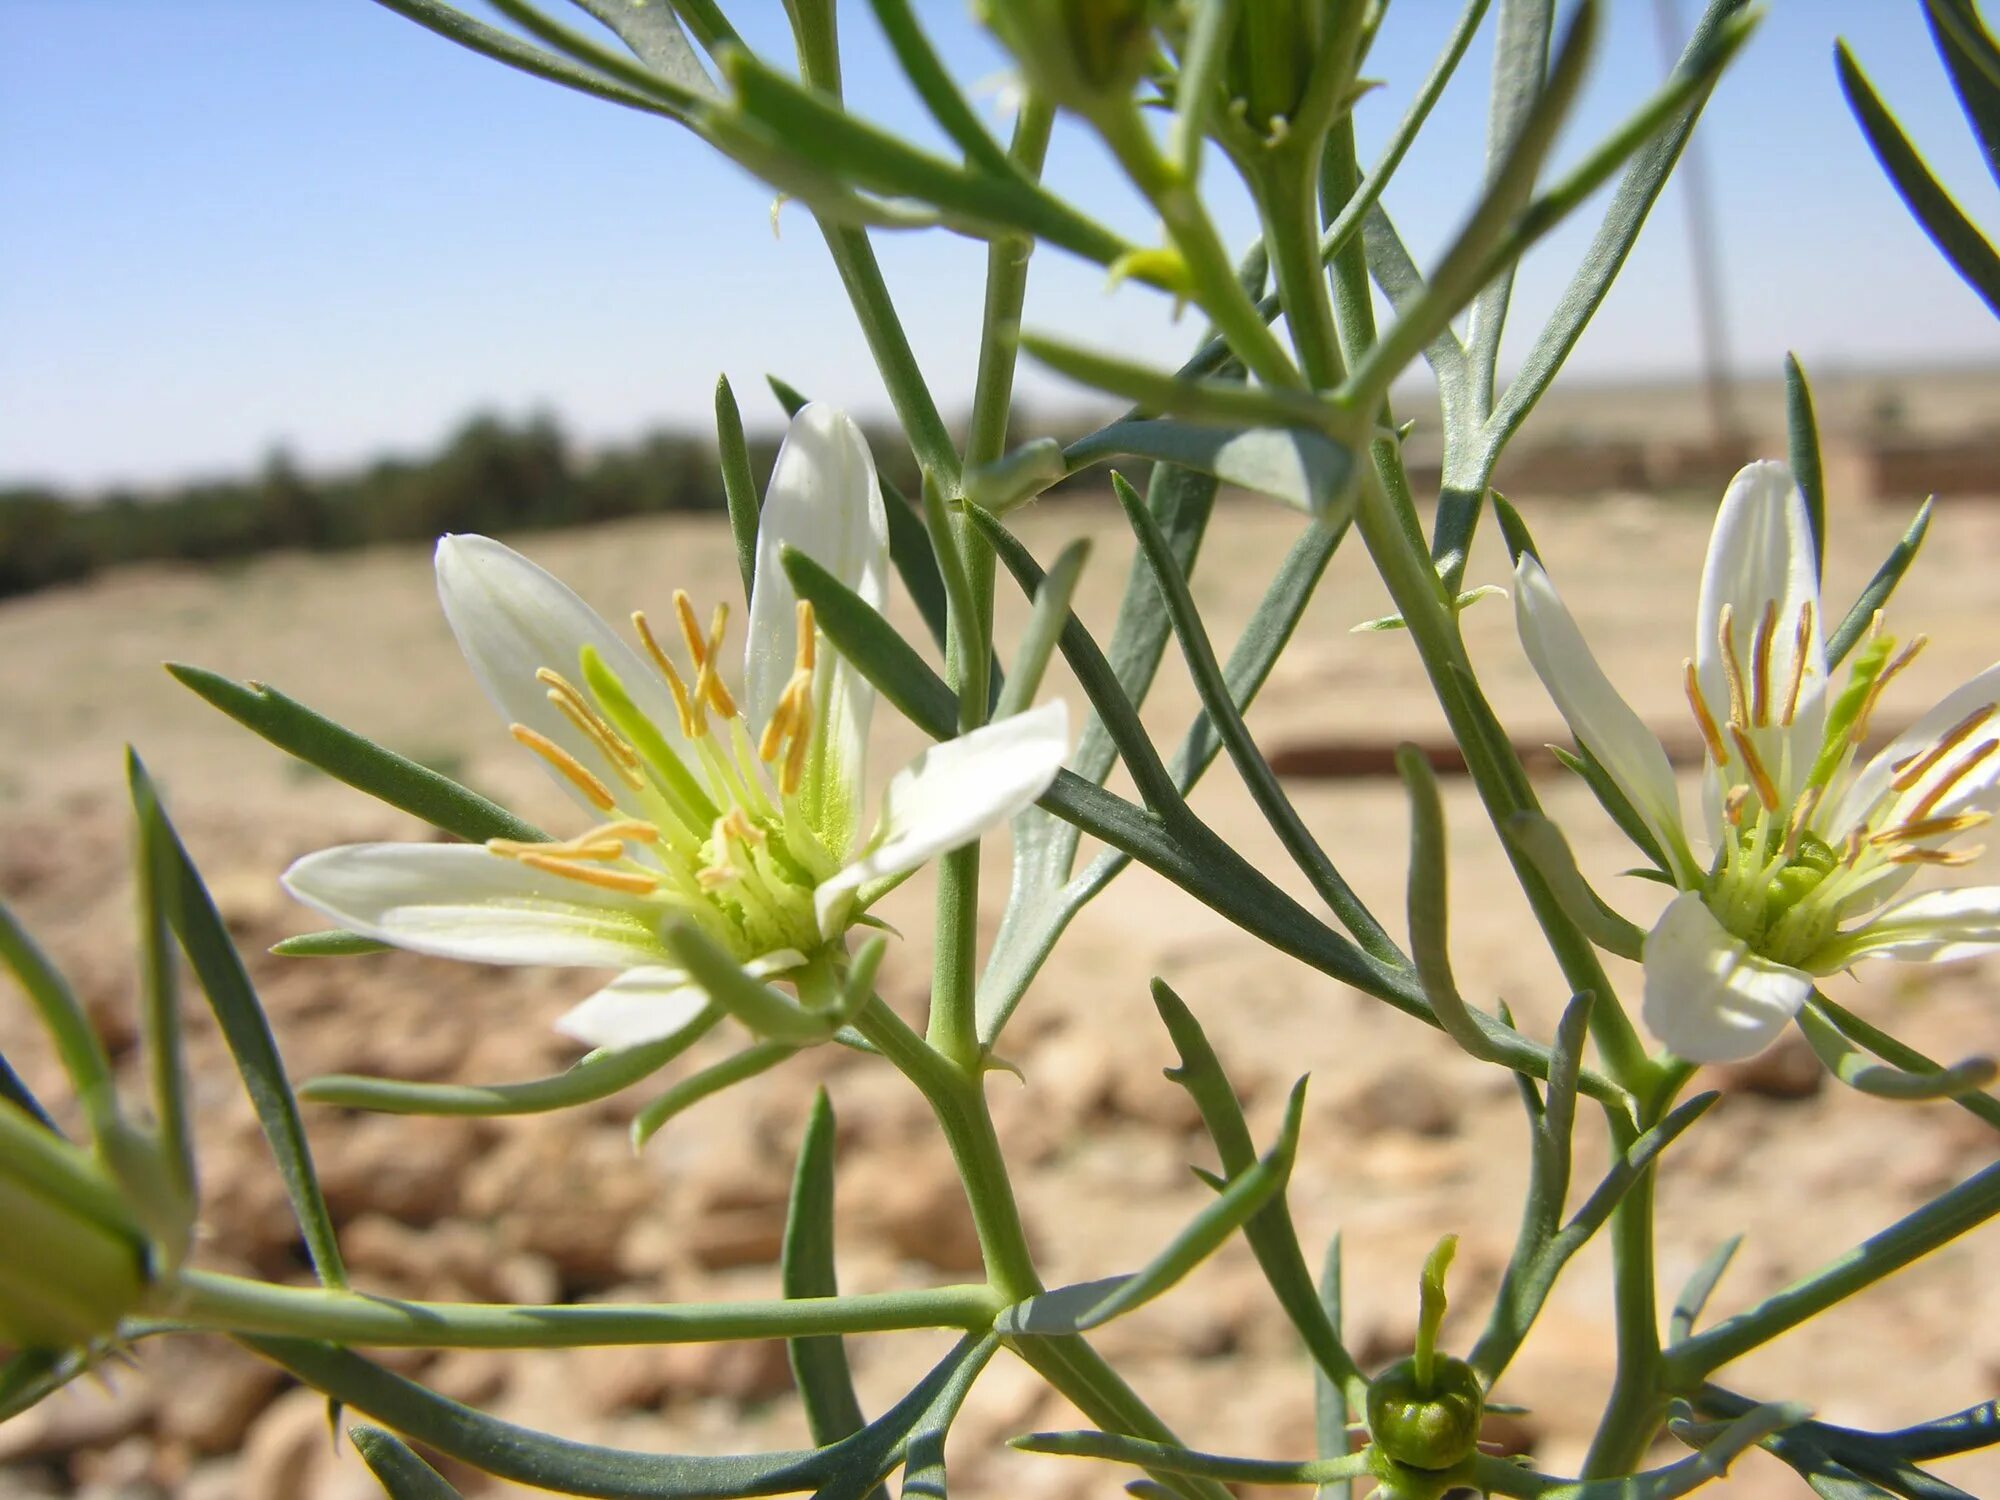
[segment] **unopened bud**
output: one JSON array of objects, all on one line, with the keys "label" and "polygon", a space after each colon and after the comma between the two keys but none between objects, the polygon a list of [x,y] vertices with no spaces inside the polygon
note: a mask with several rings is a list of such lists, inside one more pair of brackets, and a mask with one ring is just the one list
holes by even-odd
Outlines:
[{"label": "unopened bud", "polygon": [[82,1348],[114,1332],[119,1320],[139,1306],[148,1284],[146,1240],[110,1178],[90,1156],[35,1125],[22,1123],[39,1137],[20,1151],[21,1131],[13,1130],[0,1153],[0,1346],[50,1351]]},{"label": "unopened bud", "polygon": [[1031,86],[1053,102],[1088,114],[1094,105],[1109,99],[1127,100],[1155,54],[1150,0],[980,0],[980,16],[1014,56]]}]

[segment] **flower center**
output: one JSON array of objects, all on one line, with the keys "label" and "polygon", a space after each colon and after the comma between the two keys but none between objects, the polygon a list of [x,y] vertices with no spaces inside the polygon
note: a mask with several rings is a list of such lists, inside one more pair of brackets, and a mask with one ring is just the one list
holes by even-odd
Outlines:
[{"label": "flower center", "polygon": [[704,630],[685,591],[675,591],[675,614],[692,672],[682,673],[642,612],[631,616],[638,639],[673,699],[680,743],[636,705],[628,688],[590,644],[579,651],[581,685],[546,665],[534,674],[552,707],[581,736],[581,754],[525,724],[511,725],[513,737],[548,763],[607,819],[574,839],[542,843],[490,840],[489,851],[548,874],[642,899],[659,907],[661,923],[690,920],[742,960],[789,948],[809,953],[819,942],[811,892],[836,864],[798,812],[797,798],[812,740],[816,628],[811,604],[798,603],[796,667],[757,740],[719,672],[729,611],[718,604]]},{"label": "flower center", "polygon": [[[1771,697],[1768,644],[1776,613],[1772,607],[1757,630],[1747,675],[1734,657],[1730,613],[1724,609],[1719,632],[1732,693],[1726,740],[1709,711],[1690,662],[1685,673],[1689,700],[1723,785],[1723,828],[1703,896],[1720,923],[1756,951],[1781,963],[1807,967],[1838,935],[1842,920],[1877,906],[1917,866],[1967,864],[1983,851],[1940,847],[1955,835],[1990,821],[1991,813],[1952,805],[1978,768],[2000,750],[2000,738],[1979,737],[2000,705],[1981,705],[1923,747],[1882,770],[1857,771],[1858,755],[1883,692],[1926,645],[1920,635],[1901,648],[1882,632],[1879,612],[1856,655],[1847,684],[1829,709],[1818,750],[1789,804],[1778,791],[1798,773],[1789,739],[1777,744],[1784,760],[1774,776],[1753,735],[1779,704],[1783,728],[1795,717],[1802,671],[1795,665],[1785,695]],[[1799,660],[1811,628],[1807,604],[1798,623]]]}]

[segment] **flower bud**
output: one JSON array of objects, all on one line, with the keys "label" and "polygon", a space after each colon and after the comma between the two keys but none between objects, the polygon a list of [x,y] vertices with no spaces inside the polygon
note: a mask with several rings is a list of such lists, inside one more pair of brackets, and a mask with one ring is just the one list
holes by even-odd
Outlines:
[{"label": "flower bud", "polygon": [[1099,101],[1128,100],[1155,53],[1150,0],[980,0],[980,17],[1015,57],[1031,87],[1055,103],[1086,113]]},{"label": "flower bud", "polygon": [[23,1142],[16,1130],[0,1151],[0,1347],[55,1351],[82,1348],[113,1333],[120,1319],[138,1307],[149,1285],[147,1240],[125,1208],[117,1188],[90,1156],[38,1127],[27,1125],[41,1139]]},{"label": "flower bud", "polygon": [[1369,1384],[1366,1406],[1367,1427],[1377,1448],[1397,1463],[1420,1471],[1449,1469],[1474,1454],[1483,1416],[1484,1389],[1477,1373],[1466,1361],[1443,1355],[1434,1356],[1428,1389],[1419,1381],[1417,1360],[1411,1356],[1388,1367]]}]

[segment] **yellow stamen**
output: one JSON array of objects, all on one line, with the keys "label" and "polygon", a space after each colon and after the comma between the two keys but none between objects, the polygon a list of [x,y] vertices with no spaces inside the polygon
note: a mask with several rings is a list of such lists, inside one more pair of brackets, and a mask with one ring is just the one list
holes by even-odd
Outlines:
[{"label": "yellow stamen", "polygon": [[1806,668],[1806,654],[1813,628],[1814,606],[1810,599],[1801,605],[1795,632],[1794,663],[1781,723],[1785,727],[1791,727],[1795,719],[1802,691]]},{"label": "yellow stamen", "polygon": [[608,861],[623,857],[623,844],[615,840],[592,839],[589,834],[574,840],[559,842],[528,842],[499,839],[488,840],[486,846],[490,852],[505,857],[518,859],[527,854],[534,854],[544,859],[597,861]]},{"label": "yellow stamen", "polygon": [[1729,756],[1726,744],[1701,691],[1694,661],[1688,658],[1684,664],[1684,687],[1693,714],[1712,761],[1719,768],[1728,765]]},{"label": "yellow stamen", "polygon": [[1768,725],[1770,706],[1770,661],[1778,614],[1777,601],[1770,600],[1753,632],[1751,685],[1752,691],[1752,716],[1754,724],[1760,728]]},{"label": "yellow stamen", "polygon": [[524,864],[536,869],[598,887],[634,895],[651,894],[659,888],[660,880],[655,876],[641,872],[603,869],[531,853],[525,853],[516,857]]},{"label": "yellow stamen", "polygon": [[673,677],[679,675],[658,642],[643,611],[634,611],[630,614],[633,625],[649,655],[663,676]]},{"label": "yellow stamen", "polygon": [[795,671],[808,673],[814,670],[816,661],[816,625],[814,608],[810,601],[798,600],[795,610],[798,638],[795,666]]},{"label": "yellow stamen", "polygon": [[1732,721],[1730,733],[1739,752],[1743,757],[1754,788],[1759,800],[1767,811],[1775,811],[1780,803],[1775,784],[1760,759],[1753,744],[1742,726]]},{"label": "yellow stamen", "polygon": [[580,706],[563,693],[551,687],[547,694],[548,700],[587,738],[591,740],[622,781],[634,790],[643,790],[646,784],[634,751],[626,744],[586,706]]},{"label": "yellow stamen", "polygon": [[757,752],[760,759],[768,764],[776,760],[790,731],[791,716],[795,701],[788,685],[775,708],[759,740]]},{"label": "yellow stamen", "polygon": [[690,599],[686,591],[677,589],[674,593],[673,600],[678,623],[697,674],[707,661],[706,642],[700,628]]},{"label": "yellow stamen", "polygon": [[1909,811],[1908,821],[1919,821],[1925,819],[1947,794],[1967,777],[1974,768],[2000,748],[2000,738],[1983,741],[1948,768]]},{"label": "yellow stamen", "polygon": [[811,718],[811,694],[810,679],[799,681],[794,723],[802,728],[791,735],[780,779],[781,794],[787,797],[795,795],[801,785],[810,736],[802,726],[809,726]]},{"label": "yellow stamen", "polygon": [[1844,867],[1851,868],[1857,864],[1866,843],[1859,829],[1851,830],[1843,842],[1841,852],[1841,863]]},{"label": "yellow stamen", "polygon": [[1968,714],[1936,741],[1930,749],[1904,765],[1890,784],[1897,793],[1910,790],[1954,749],[1973,733],[1993,715],[1996,705],[1988,704]]},{"label": "yellow stamen", "polygon": [[1717,632],[1723,667],[1730,691],[1730,722],[1734,725],[1749,725],[1747,704],[1740,666],[1735,653],[1733,633],[1733,606],[1725,603],[1719,612]]},{"label": "yellow stamen", "polygon": [[713,613],[710,631],[706,646],[704,663],[698,686],[707,702],[726,719],[737,717],[737,705],[721,679],[719,666],[728,617],[728,609],[726,603],[718,603]]},{"label": "yellow stamen", "polygon": [[646,844],[656,844],[661,838],[661,831],[655,824],[639,819],[627,819],[610,822],[590,831],[585,837],[595,839],[615,839]]},{"label": "yellow stamen", "polygon": [[718,822],[718,831],[747,845],[763,844],[767,839],[764,831],[751,822],[748,816],[741,807],[733,807]]},{"label": "yellow stamen", "polygon": [[616,807],[616,800],[604,783],[561,746],[527,725],[516,723],[510,726],[510,732],[517,741],[541,756],[580,791],[594,805],[604,811],[610,811]]},{"label": "yellow stamen", "polygon": [[1921,864],[1950,867],[1957,867],[1971,864],[1985,853],[1984,846],[1974,846],[1966,849],[1949,850],[1914,847],[1901,850],[1887,856],[1887,862],[1894,864]]},{"label": "yellow stamen", "polygon": [[1991,822],[1993,814],[1982,811],[1974,811],[1956,815],[1906,822],[1871,835],[1869,843],[1876,845],[1904,842],[1915,842],[1923,839],[1956,833]]},{"label": "yellow stamen", "polygon": [[706,867],[697,872],[696,880],[702,890],[711,892],[719,889],[739,879],[739,873],[733,867],[722,865]]},{"label": "yellow stamen", "polygon": [[1928,636],[1919,635],[1891,660],[1870,686],[1848,734],[1850,744],[1859,746],[1865,738],[1873,711],[1889,683],[1914,660],[1927,644]]}]

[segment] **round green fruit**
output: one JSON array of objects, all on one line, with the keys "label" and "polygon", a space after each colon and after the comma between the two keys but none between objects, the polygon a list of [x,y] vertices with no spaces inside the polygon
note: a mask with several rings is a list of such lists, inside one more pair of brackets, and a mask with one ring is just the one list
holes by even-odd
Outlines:
[{"label": "round green fruit", "polygon": [[1440,1354],[1432,1360],[1431,1381],[1427,1390],[1419,1383],[1414,1356],[1390,1365],[1369,1384],[1366,1409],[1367,1425],[1373,1441],[1389,1458],[1412,1469],[1448,1470],[1475,1453],[1483,1413],[1484,1391],[1477,1372],[1465,1361]]}]

